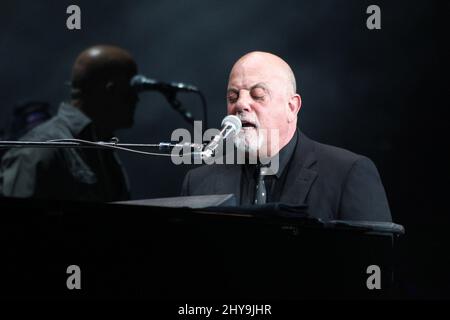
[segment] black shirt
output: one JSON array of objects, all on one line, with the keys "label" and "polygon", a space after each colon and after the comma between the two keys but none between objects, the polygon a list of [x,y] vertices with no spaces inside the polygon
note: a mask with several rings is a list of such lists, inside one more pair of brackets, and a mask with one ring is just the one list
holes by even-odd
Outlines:
[{"label": "black shirt", "polygon": [[[287,173],[285,169],[288,165],[294,152],[298,137],[298,130],[297,130],[288,144],[281,149],[279,153],[279,168],[275,175],[267,175],[264,180],[266,186],[267,196],[266,202],[279,202],[281,197],[286,179]],[[241,186],[241,194],[240,205],[249,205],[254,203],[255,194],[257,177],[259,173],[258,164],[248,164],[242,165]]]}]

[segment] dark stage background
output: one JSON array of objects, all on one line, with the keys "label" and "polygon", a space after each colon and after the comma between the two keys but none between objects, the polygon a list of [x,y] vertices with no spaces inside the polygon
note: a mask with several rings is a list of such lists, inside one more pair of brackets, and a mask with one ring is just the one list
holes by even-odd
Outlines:
[{"label": "dark stage background", "polygon": [[[208,101],[210,127],[218,127],[226,112],[225,93],[228,73],[235,59],[252,50],[270,51],[281,56],[290,64],[296,75],[303,105],[299,118],[300,129],[315,140],[349,149],[372,158],[379,169],[387,192],[395,222],[403,224],[407,231],[399,249],[400,281],[407,297],[450,297],[448,232],[449,220],[446,199],[448,188],[448,163],[443,158],[449,144],[444,140],[445,110],[448,105],[448,53],[444,45],[448,42],[447,21],[450,10],[449,1],[287,1],[283,0],[237,1],[22,1],[1,1],[0,21],[0,126],[7,129],[14,103],[28,99],[38,99],[50,102],[54,111],[61,100],[68,98],[68,88],[65,82],[69,80],[71,65],[79,52],[89,46],[102,43],[119,45],[129,50],[135,57],[143,74],[157,79],[192,83],[201,88]],[[121,153],[121,157],[130,177],[133,199],[178,195],[187,167],[173,165],[168,158]],[[142,94],[136,113],[134,128],[117,133],[121,142],[146,143],[169,141],[173,129],[185,127],[191,129],[157,92]],[[74,3],[81,7],[82,30],[69,32],[66,27],[66,7]],[[369,31],[366,27],[366,7],[375,3],[381,7],[382,30]],[[200,101],[197,96],[179,95],[184,102],[201,119]]]}]

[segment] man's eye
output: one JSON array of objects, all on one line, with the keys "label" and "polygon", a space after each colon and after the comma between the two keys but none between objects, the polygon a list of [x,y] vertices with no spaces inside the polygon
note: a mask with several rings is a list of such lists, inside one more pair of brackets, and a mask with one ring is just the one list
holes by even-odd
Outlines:
[{"label": "man's eye", "polygon": [[229,94],[227,98],[229,102],[236,102],[238,98],[237,94]]},{"label": "man's eye", "polygon": [[251,96],[256,100],[260,100],[264,99],[265,95],[265,93],[264,89],[260,88],[256,88],[251,91]]},{"label": "man's eye", "polygon": [[264,100],[265,96],[266,95],[252,95],[253,99],[256,100]]}]

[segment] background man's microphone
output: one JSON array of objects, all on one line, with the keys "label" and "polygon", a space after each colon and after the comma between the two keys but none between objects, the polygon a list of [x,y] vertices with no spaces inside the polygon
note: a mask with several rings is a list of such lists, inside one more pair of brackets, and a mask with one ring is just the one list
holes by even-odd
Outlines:
[{"label": "background man's microphone", "polygon": [[208,158],[212,156],[215,150],[219,145],[221,141],[225,139],[232,134],[235,135],[239,133],[242,127],[241,120],[237,116],[231,115],[227,115],[223,120],[221,125],[222,127],[219,134],[214,137],[205,147],[202,152],[204,157]]},{"label": "background man's microphone", "polygon": [[197,87],[192,85],[178,82],[164,82],[149,78],[148,78],[143,75],[136,75],[131,79],[130,84],[135,90],[139,92],[146,91],[158,91],[165,94],[172,94],[178,91],[197,92],[199,91]]},{"label": "background man's microphone", "polygon": [[[194,124],[194,118],[191,112],[185,108],[177,98],[177,92],[181,91],[188,92],[193,92],[201,94],[197,87],[189,84],[178,82],[166,82],[160,81],[153,79],[148,78],[140,74],[139,74],[130,79],[130,86],[138,93],[145,91],[158,91],[164,95],[172,107],[180,113],[187,122]],[[206,103],[205,101],[203,107],[206,115]]]},{"label": "background man's microphone", "polygon": [[206,122],[206,102],[204,98],[199,89],[195,86],[188,84],[176,82],[172,82],[168,83],[145,77],[144,75],[135,75],[130,81],[130,86],[138,93],[145,91],[157,91],[163,94],[166,98],[172,107],[176,110],[182,115],[185,120],[192,124],[194,123],[194,119],[192,113],[183,106],[180,101],[176,98],[177,92],[193,92],[199,94],[202,98],[203,106],[205,117],[204,121]]}]

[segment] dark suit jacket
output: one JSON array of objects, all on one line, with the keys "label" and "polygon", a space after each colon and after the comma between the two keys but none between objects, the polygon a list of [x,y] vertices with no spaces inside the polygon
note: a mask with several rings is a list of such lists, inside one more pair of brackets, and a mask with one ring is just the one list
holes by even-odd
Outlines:
[{"label": "dark suit jacket", "polygon": [[[290,162],[286,168],[288,174],[280,202],[290,204],[308,204],[308,212],[311,216],[327,220],[339,219],[344,220],[377,221],[392,221],[389,207],[384,188],[377,170],[373,162],[368,158],[343,149],[315,142],[299,131],[296,148]],[[239,204],[242,165],[213,164],[200,167],[189,171],[186,176],[183,183],[182,195],[235,194]]]}]

